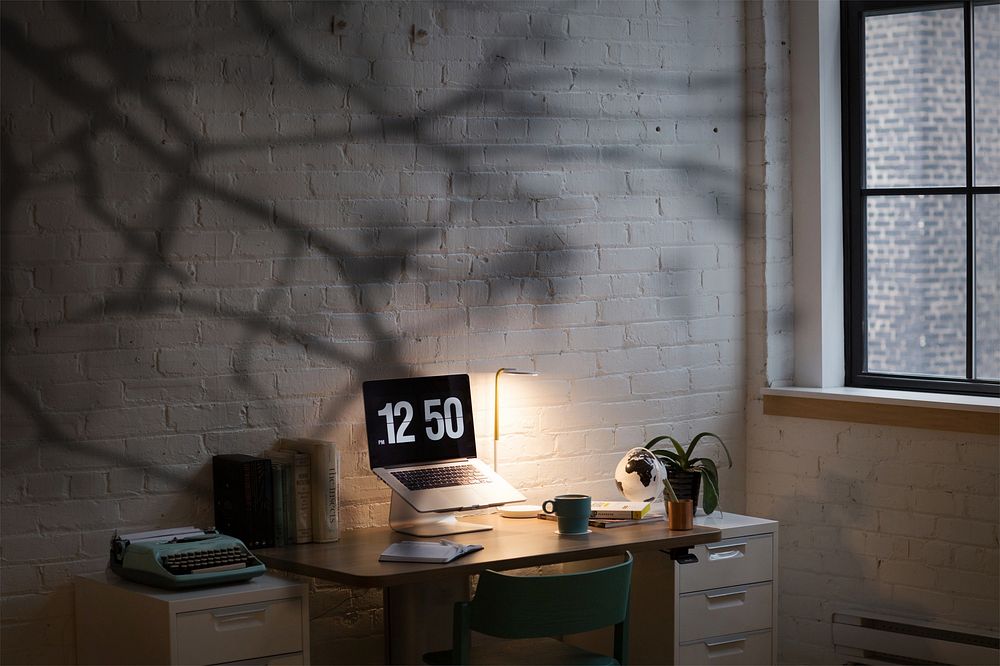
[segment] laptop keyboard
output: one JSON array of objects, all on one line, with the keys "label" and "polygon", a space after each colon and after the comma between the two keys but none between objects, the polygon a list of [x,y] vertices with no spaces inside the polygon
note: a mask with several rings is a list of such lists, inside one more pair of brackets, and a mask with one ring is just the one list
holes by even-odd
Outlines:
[{"label": "laptop keyboard", "polygon": [[420,490],[463,485],[472,485],[491,482],[489,478],[483,474],[472,465],[455,465],[446,467],[432,468],[425,468],[391,472],[405,487],[411,490]]}]

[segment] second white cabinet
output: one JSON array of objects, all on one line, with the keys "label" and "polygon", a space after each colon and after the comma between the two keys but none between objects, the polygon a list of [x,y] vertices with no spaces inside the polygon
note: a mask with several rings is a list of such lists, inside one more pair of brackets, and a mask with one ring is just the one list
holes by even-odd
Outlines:
[{"label": "second white cabinet", "polygon": [[634,664],[675,664],[692,665],[709,664],[748,665],[773,664],[776,660],[777,552],[778,522],[770,520],[717,511],[713,516],[697,515],[694,523],[721,529],[721,541],[691,548],[698,561],[683,564],[672,561],[667,552],[637,552],[632,587],[630,659]]}]

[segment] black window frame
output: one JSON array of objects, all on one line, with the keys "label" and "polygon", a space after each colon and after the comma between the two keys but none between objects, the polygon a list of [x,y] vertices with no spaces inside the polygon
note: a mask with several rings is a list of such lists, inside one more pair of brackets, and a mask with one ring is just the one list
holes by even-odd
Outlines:
[{"label": "black window frame", "polygon": [[[974,198],[976,194],[1000,194],[1000,186],[976,186],[974,168],[973,37],[973,6],[997,4],[998,0],[911,0],[903,2],[890,0],[843,0],[841,4],[841,49],[844,212],[845,384],[857,387],[995,396],[1000,395],[1000,382],[974,378],[975,350],[975,231]],[[865,367],[867,356],[866,222],[865,201],[868,196],[915,195],[921,194],[964,195],[966,200],[966,296],[966,375],[965,379],[868,372]],[[964,15],[966,182],[964,186],[884,187],[870,188],[865,185],[864,20],[866,16],[895,14],[963,7]]]}]

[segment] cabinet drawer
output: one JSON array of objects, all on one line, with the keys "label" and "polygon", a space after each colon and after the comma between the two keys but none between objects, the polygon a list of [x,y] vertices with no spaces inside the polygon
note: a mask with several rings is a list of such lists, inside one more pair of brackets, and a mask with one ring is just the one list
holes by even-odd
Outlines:
[{"label": "cabinet drawer", "polygon": [[178,664],[216,664],[303,651],[301,601],[297,597],[272,601],[177,614],[175,644]]},{"label": "cabinet drawer", "polygon": [[773,540],[771,534],[728,539],[715,543],[697,545],[691,550],[698,558],[698,563],[679,565],[680,593],[723,587],[727,587],[771,580],[773,576],[772,567]]},{"label": "cabinet drawer", "polygon": [[713,665],[717,664],[734,665],[761,665],[773,663],[771,651],[772,643],[770,630],[751,634],[745,634],[722,636],[680,645],[678,653],[677,663],[688,665]]},{"label": "cabinet drawer", "polygon": [[772,619],[772,583],[709,590],[682,595],[678,602],[678,641],[685,642],[712,636],[750,632],[770,628]]}]

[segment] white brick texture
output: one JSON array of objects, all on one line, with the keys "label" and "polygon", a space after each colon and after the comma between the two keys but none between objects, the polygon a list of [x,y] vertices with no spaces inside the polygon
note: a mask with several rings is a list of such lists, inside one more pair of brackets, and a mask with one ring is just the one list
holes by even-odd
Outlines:
[{"label": "white brick texture", "polygon": [[[111,531],[212,521],[208,470],[212,454],[265,451],[280,435],[334,438],[344,450],[344,518],[347,529],[386,523],[389,493],[368,472],[359,383],[370,378],[453,372],[472,375],[482,453],[489,455],[493,371],[505,365],[537,369],[538,379],[506,378],[502,472],[536,501],[568,488],[613,498],[611,471],[623,451],[665,431],[685,438],[704,428],[725,436],[739,463],[724,475],[724,507],[742,510],[744,465],[742,208],[743,10],[739,2],[274,2],[73,3],[3,2],[3,185],[2,662],[74,663],[71,574],[103,569]],[[313,658],[316,663],[380,663],[381,596],[313,582]]]}]

